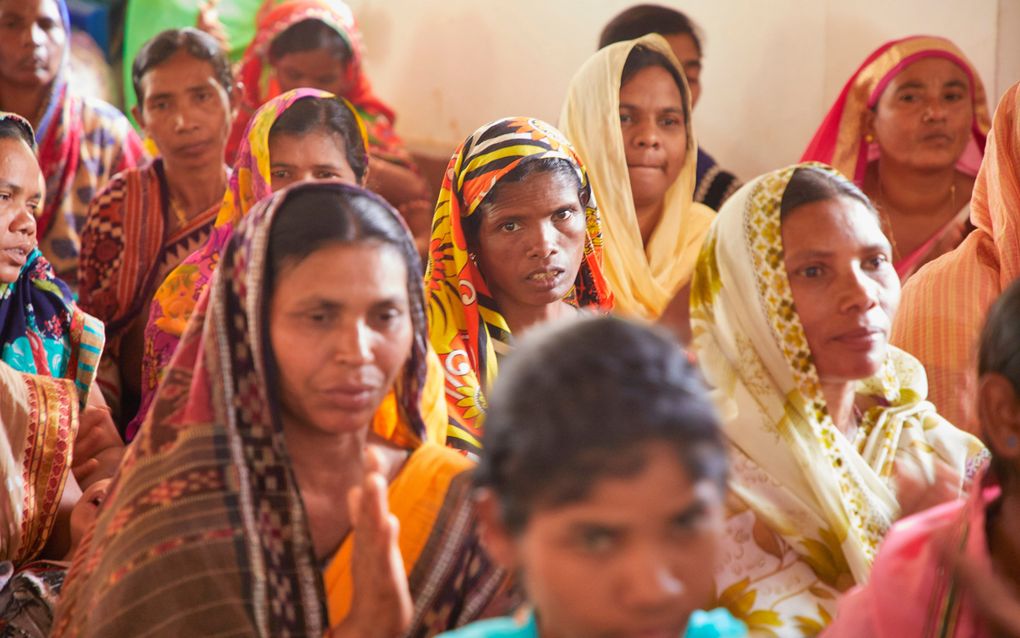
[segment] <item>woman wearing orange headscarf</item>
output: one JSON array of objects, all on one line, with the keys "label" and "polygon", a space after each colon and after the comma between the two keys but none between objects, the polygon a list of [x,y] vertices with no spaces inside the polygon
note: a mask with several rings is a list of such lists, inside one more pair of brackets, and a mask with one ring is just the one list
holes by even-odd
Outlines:
[{"label": "woman wearing orange headscarf", "polygon": [[804,153],[801,160],[826,162],[854,181],[877,206],[893,245],[895,269],[903,282],[926,262],[954,248],[972,228],[968,225],[970,192],[984,149],[989,122],[984,86],[973,65],[959,48],[943,37],[913,36],[889,42],[873,52],[850,78]]},{"label": "woman wearing orange headscarf", "polygon": [[1009,89],[999,103],[982,165],[974,186],[970,220],[976,228],[957,249],[931,264],[911,279],[903,290],[902,301],[892,332],[892,342],[915,355],[926,367],[929,385],[929,398],[943,415],[961,428],[977,431],[976,418],[968,402],[973,384],[970,375],[978,337],[986,310],[1012,280],[1020,276],[1020,167],[1017,163],[1020,149],[1020,87],[1019,83]]}]

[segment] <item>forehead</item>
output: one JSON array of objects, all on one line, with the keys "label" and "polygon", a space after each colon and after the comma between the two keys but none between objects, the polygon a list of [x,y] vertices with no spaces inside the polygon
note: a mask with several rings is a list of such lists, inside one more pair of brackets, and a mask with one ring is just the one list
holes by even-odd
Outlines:
[{"label": "forehead", "polygon": [[673,34],[664,37],[678,60],[682,65],[690,63],[700,61],[701,57],[696,44],[692,36],[688,34],[684,33],[682,34]]},{"label": "forehead", "polygon": [[531,173],[519,182],[499,183],[489,206],[480,208],[488,218],[497,215],[512,214],[522,216],[543,216],[554,210],[569,206],[580,206],[577,178],[559,170]]},{"label": "forehead", "polygon": [[147,96],[153,92],[184,92],[198,85],[218,84],[216,73],[210,61],[198,59],[189,53],[182,47],[163,61],[149,68],[141,78],[141,84]]},{"label": "forehead", "polygon": [[858,200],[847,196],[812,202],[796,207],[785,216],[782,222],[782,232],[784,248],[788,254],[802,250],[844,248],[853,249],[864,245],[887,244],[887,240],[883,232],[877,215]]},{"label": "forehead", "polygon": [[320,129],[315,129],[302,134],[289,133],[285,132],[271,135],[269,141],[270,162],[274,164],[279,163],[297,164],[310,166],[321,165],[335,165],[346,161],[346,147],[342,136],[337,133]]},{"label": "forehead", "polygon": [[41,176],[41,172],[35,155],[26,143],[22,139],[2,138],[0,142],[0,179],[26,189],[39,183]]},{"label": "forehead", "polygon": [[59,23],[60,21],[60,12],[56,0],[0,0],[0,16],[17,16],[27,20],[33,20],[43,17],[51,18]]},{"label": "forehead", "polygon": [[966,71],[955,62],[949,59],[941,57],[928,57],[911,63],[890,80],[890,86],[901,86],[907,83],[920,83],[942,84],[953,81],[961,81],[969,84],[969,77]]},{"label": "forehead", "polygon": [[332,242],[319,248],[292,267],[284,267],[277,277],[276,296],[283,295],[292,299],[311,297],[331,301],[351,307],[366,306],[394,298],[407,299],[408,271],[403,255],[392,244],[371,240],[354,243]]},{"label": "forehead", "polygon": [[652,102],[662,105],[667,105],[682,108],[682,97],[675,78],[668,70],[659,65],[653,65],[639,70],[621,86],[620,95],[620,101],[632,104],[638,104]]}]

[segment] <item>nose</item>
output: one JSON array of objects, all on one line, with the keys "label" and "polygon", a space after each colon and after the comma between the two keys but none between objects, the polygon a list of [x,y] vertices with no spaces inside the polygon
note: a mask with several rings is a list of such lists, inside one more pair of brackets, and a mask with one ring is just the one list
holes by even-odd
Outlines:
[{"label": "nose", "polygon": [[841,312],[860,311],[865,311],[870,309],[878,303],[881,284],[868,275],[859,267],[854,267],[841,278],[841,285],[838,292],[839,296],[839,307]]},{"label": "nose", "polygon": [[942,121],[946,119],[947,115],[947,106],[940,97],[935,97],[927,101],[925,107],[924,118],[928,121]]},{"label": "nose", "polygon": [[25,209],[19,209],[12,219],[9,228],[9,232],[22,235],[28,237],[34,236],[36,231],[36,220],[35,216]]},{"label": "nose", "polygon": [[627,576],[622,594],[628,607],[632,609],[641,609],[651,611],[675,605],[680,597],[684,595],[686,589],[680,575],[675,573],[665,553],[650,549],[633,553],[627,563]]},{"label": "nose", "polygon": [[557,239],[559,232],[550,220],[546,220],[537,225],[535,232],[531,235],[528,247],[528,257],[532,259],[543,259],[558,253],[557,243]]},{"label": "nose", "polygon": [[661,143],[656,124],[651,118],[643,118],[636,122],[633,129],[632,143],[641,148],[658,148]]},{"label": "nose", "polygon": [[334,360],[341,365],[358,366],[370,362],[372,358],[371,339],[371,332],[364,319],[360,319],[347,322],[341,322],[337,329],[334,341]]},{"label": "nose", "polygon": [[190,108],[184,107],[182,108],[178,108],[174,117],[174,123],[175,131],[179,133],[187,132],[195,128],[195,119]]}]

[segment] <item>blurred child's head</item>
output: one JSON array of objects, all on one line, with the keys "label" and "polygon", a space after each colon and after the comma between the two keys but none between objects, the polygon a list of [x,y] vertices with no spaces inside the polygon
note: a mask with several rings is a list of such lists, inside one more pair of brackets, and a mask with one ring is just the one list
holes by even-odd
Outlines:
[{"label": "blurred child's head", "polygon": [[680,346],[659,330],[614,318],[587,318],[540,329],[526,339],[502,370],[492,393],[476,480],[486,543],[496,560],[516,573],[538,615],[540,628],[552,635],[611,635],[650,631],[681,636],[691,611],[710,605],[714,597],[714,570],[723,527],[723,508],[727,473],[726,444],[705,389]]},{"label": "blurred child's head", "polygon": [[984,441],[993,457],[993,467],[1001,481],[1010,482],[1015,480],[1020,469],[1020,281],[1016,281],[1006,289],[990,310],[981,336],[978,369],[979,376],[978,411]]}]

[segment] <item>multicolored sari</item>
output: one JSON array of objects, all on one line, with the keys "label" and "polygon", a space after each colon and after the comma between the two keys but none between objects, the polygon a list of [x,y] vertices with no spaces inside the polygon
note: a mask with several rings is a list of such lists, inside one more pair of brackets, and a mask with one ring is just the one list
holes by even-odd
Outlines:
[{"label": "multicolored sari", "polygon": [[997,108],[984,160],[976,180],[971,205],[971,221],[976,228],[955,250],[932,262],[909,280],[904,288],[899,312],[893,325],[892,342],[912,353],[925,365],[930,385],[930,397],[941,413],[969,431],[979,432],[973,403],[976,383],[974,377],[977,343],[986,312],[996,298],[1020,273],[1020,168],[1017,161],[1020,151],[1020,83],[1006,90]]},{"label": "multicolored sari", "polygon": [[80,405],[85,406],[105,341],[103,324],[78,308],[67,285],[53,274],[53,270],[37,248],[29,256],[16,281],[12,283],[0,283],[0,358],[16,370],[32,374],[72,380],[77,391]]},{"label": "multicolored sari", "polygon": [[551,125],[536,119],[517,117],[497,121],[478,128],[451,157],[436,207],[425,279],[428,295],[428,317],[431,343],[443,364],[449,415],[448,445],[469,452],[479,452],[485,404],[484,391],[494,382],[498,372],[497,347],[504,349],[510,344],[511,332],[488,288],[483,275],[470,255],[464,230],[464,220],[477,212],[480,204],[501,179],[526,160],[557,158],[567,161],[575,170],[580,183],[587,194],[587,232],[583,259],[571,293],[565,301],[580,308],[608,311],[612,306],[612,298],[602,272],[602,231],[598,208],[585,167],[567,140]]},{"label": "multicolored sari", "polygon": [[303,97],[332,98],[332,94],[312,89],[300,89],[278,96],[261,107],[251,121],[237,156],[227,190],[209,235],[203,246],[183,260],[162,281],[153,296],[145,329],[142,368],[142,398],[138,414],[127,427],[127,439],[132,439],[146,415],[164,370],[169,363],[198,300],[217,267],[220,255],[231,237],[235,226],[256,203],[271,193],[269,134],[274,122],[292,105]]},{"label": "multicolored sari", "polygon": [[[74,289],[80,249],[79,229],[83,226],[92,197],[118,172],[135,166],[143,156],[141,142],[128,120],[114,107],[101,101],[79,97],[68,89],[69,49],[67,45],[61,67],[53,84],[44,114],[36,131],[40,164],[46,183],[46,200],[37,224],[40,248],[53,265],[58,275]],[[57,0],[65,31],[70,35],[70,22],[65,0]]]},{"label": "multicolored sari", "polygon": [[81,257],[79,269],[79,306],[105,323],[107,341],[106,354],[100,362],[98,381],[108,404],[118,416],[122,395],[120,362],[122,338],[148,310],[156,289],[172,269],[204,244],[220,207],[219,203],[189,220],[187,224],[170,232],[172,207],[162,159],[157,159],[141,167],[124,171],[116,176],[93,201],[87,221],[81,232]]},{"label": "multicolored sari", "polygon": [[[262,314],[267,294],[266,258],[272,223],[284,200],[309,185],[290,188],[257,205],[242,223],[224,251],[212,284],[201,298],[146,423],[128,450],[91,534],[82,543],[69,573],[53,636],[186,635],[321,636],[326,628],[343,620],[344,549],[327,569],[325,584],[314,555],[305,510],[286,447],[275,389],[280,387],[270,360],[268,326]],[[390,497],[401,524],[401,546],[411,564],[409,579],[416,606],[414,626],[408,635],[431,635],[451,624],[470,621],[495,598],[506,578],[479,552],[464,460],[452,450],[426,443],[425,416],[418,412],[426,373],[424,320],[415,321],[416,340],[396,391],[412,453],[390,486]],[[314,185],[340,196],[361,189],[335,183]],[[398,493],[408,509],[406,515],[398,508]]]},{"label": "multicolored sari", "polygon": [[[927,401],[924,370],[912,356],[891,346],[879,374],[857,382],[857,393],[875,404],[863,414],[857,433],[849,440],[833,423],[794,302],[784,263],[780,213],[782,196],[797,165],[760,176],[742,188],[722,207],[697,262],[691,296],[693,351],[716,399],[732,454],[725,557],[716,577],[720,605],[726,606],[754,632],[789,637],[816,635],[831,620],[839,593],[866,579],[879,544],[901,511],[892,478],[895,468],[907,465],[934,484],[936,458],[956,470],[961,491],[988,456],[980,442],[943,419]],[[845,180],[831,168],[815,165],[837,177]]]},{"label": "multicolored sari", "polygon": [[[652,34],[635,40],[609,45],[591,56],[572,79],[560,120],[560,126],[590,170],[594,191],[602,211],[605,234],[605,273],[616,302],[615,310],[622,314],[654,321],[659,318],[680,289],[689,282],[698,251],[714,215],[711,209],[693,201],[697,158],[697,145],[692,125],[688,123],[688,141],[685,161],[677,179],[665,194],[662,217],[647,244],[643,242],[633,201],[619,117],[619,98],[623,68],[632,49],[639,45],[664,55],[682,78],[683,71],[667,42],[660,35]],[[689,90],[685,89],[684,110],[690,114]]]},{"label": "multicolored sari", "polygon": [[362,67],[363,53],[362,39],[351,9],[341,0],[266,0],[256,16],[256,35],[244,54],[239,78],[244,84],[244,99],[233,129],[227,149],[228,160],[232,161],[246,127],[253,114],[263,103],[280,95],[280,89],[270,68],[268,57],[272,41],[289,28],[305,20],[317,19],[337,31],[350,48],[351,56],[347,63],[345,85],[351,88],[343,97],[353,105],[367,128],[370,155],[395,163],[410,166],[411,160],[393,126],[395,115],[391,108],[375,96],[369,80]]},{"label": "multicolored sari", "polygon": [[[820,161],[832,166],[862,187],[869,165],[879,158],[878,142],[867,139],[864,124],[864,115],[867,110],[874,109],[890,81],[908,65],[926,58],[942,58],[952,62],[964,70],[970,81],[973,115],[970,141],[957,163],[957,171],[970,176],[976,175],[985,149],[985,142],[990,126],[990,121],[985,90],[976,69],[959,48],[947,39],[931,36],[913,36],[885,43],[867,58],[847,82],[803,154],[801,161]],[[965,204],[958,215],[911,254],[902,256],[895,266],[903,280],[929,258],[928,254],[946,233],[966,221],[968,209]]]}]

